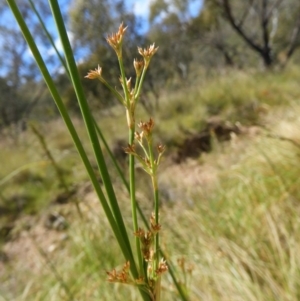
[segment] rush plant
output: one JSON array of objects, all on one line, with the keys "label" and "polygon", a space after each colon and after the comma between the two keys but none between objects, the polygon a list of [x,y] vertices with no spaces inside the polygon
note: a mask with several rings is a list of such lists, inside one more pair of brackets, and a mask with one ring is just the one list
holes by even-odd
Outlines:
[{"label": "rush plant", "polygon": [[[125,73],[122,54],[123,40],[127,28],[121,24],[117,33],[113,34],[107,38],[107,41],[114,50],[117,56],[121,75],[120,82],[123,89],[123,95],[110,85],[106,79],[102,76],[102,69],[99,65],[95,70],[91,70],[85,77],[91,79],[97,79],[109,89],[116,97],[125,109],[128,129],[128,145],[124,150],[129,156],[129,175],[131,208],[136,251],[138,262],[137,266],[138,274],[137,278],[129,273],[130,267],[133,263],[128,260],[121,271],[117,272],[115,269],[107,274],[109,282],[118,282],[136,285],[145,290],[152,300],[160,300],[160,290],[161,274],[167,271],[168,267],[164,259],[160,258],[159,233],[161,226],[159,222],[159,197],[157,181],[157,170],[160,160],[165,148],[161,145],[157,145],[157,158],[155,158],[152,135],[154,125],[154,121],[150,118],[149,122],[140,122],[138,125],[141,131],[136,133],[136,118],[135,110],[138,102],[146,72],[148,68],[151,59],[158,49],[154,44],[146,49],[138,48],[138,52],[142,57],[141,61],[136,59],[133,62],[136,74],[135,84],[132,88],[132,78],[127,78]],[[150,219],[150,228],[145,230],[139,226],[137,214],[138,212],[135,191],[135,157],[143,168],[149,175],[152,181],[154,200],[154,211]],[[135,141],[137,141],[143,153],[141,156],[136,150]]]},{"label": "rush plant", "polygon": [[[153,132],[154,122],[152,118],[145,122],[140,122],[137,126],[141,129],[136,132],[136,108],[141,92],[146,73],[152,58],[158,49],[154,44],[147,48],[137,48],[141,58],[133,61],[136,75],[134,81],[126,76],[124,67],[122,54],[123,42],[126,29],[122,23],[117,32],[107,37],[107,41],[118,57],[120,72],[120,82],[123,92],[121,93],[110,85],[108,80],[102,76],[102,68],[99,66],[87,74],[86,79],[97,79],[109,89],[125,109],[128,129],[128,145],[124,147],[124,151],[129,154],[129,184],[119,167],[118,169],[120,176],[128,190],[131,204],[132,220],[133,225],[129,232],[135,236],[134,247],[130,242],[130,238],[118,202],[103,154],[101,144],[107,148],[107,144],[98,125],[95,121],[85,97],[76,64],[59,5],[57,0],[48,0],[60,40],[63,47],[64,59],[58,52],[32,0],[28,0],[32,6],[34,14],[39,18],[41,25],[49,39],[64,67],[74,88],[80,108],[82,116],[93,150],[99,171],[101,175],[105,191],[101,187],[84,148],[80,140],[68,111],[65,106],[40,52],[15,0],[6,0],[24,36],[44,79],[77,149],[96,193],[120,248],[124,256],[124,266],[119,272],[115,269],[107,273],[109,282],[119,282],[136,286],[139,290],[144,301],[156,301],[161,300],[161,275],[169,270],[181,300],[188,300],[186,292],[176,279],[171,265],[166,263],[165,258],[161,249],[159,235],[161,228],[159,217],[159,196],[157,172],[161,157],[165,149],[163,145],[153,146]],[[153,190],[153,212],[148,223],[136,200],[135,160],[137,161],[151,178]],[[144,222],[144,227],[140,226],[138,222],[138,213]],[[116,159],[112,157],[117,167]]]}]

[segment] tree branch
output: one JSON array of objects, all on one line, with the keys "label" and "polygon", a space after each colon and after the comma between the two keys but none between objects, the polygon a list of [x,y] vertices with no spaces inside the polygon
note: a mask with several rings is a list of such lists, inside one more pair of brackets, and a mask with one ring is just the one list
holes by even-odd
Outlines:
[{"label": "tree branch", "polygon": [[272,14],[274,10],[275,9],[279,7],[283,1],[284,0],[278,0],[275,2],[274,3],[270,9],[267,13],[267,18],[269,19]]},{"label": "tree branch", "polygon": [[269,22],[269,18],[267,12],[268,0],[262,0],[261,20],[262,35],[263,41],[264,46],[263,47],[265,53],[268,54],[270,53],[269,36],[268,26]]},{"label": "tree branch", "polygon": [[249,37],[246,34],[243,30],[239,25],[235,19],[232,13],[231,4],[230,6],[229,0],[221,0],[222,2],[222,6],[225,16],[234,30],[240,35],[249,46],[257,52],[261,54],[263,54],[263,50],[261,46],[257,44]]},{"label": "tree branch", "polygon": [[294,52],[297,47],[298,47],[297,42],[297,38],[299,37],[300,33],[300,11],[298,14],[298,17],[295,24],[294,28],[293,28],[291,37],[287,51],[287,59],[291,57],[291,56]]},{"label": "tree branch", "polygon": [[247,7],[242,15],[242,16],[240,20],[237,25],[240,27],[242,27],[253,5],[254,0],[249,0],[249,7]]}]

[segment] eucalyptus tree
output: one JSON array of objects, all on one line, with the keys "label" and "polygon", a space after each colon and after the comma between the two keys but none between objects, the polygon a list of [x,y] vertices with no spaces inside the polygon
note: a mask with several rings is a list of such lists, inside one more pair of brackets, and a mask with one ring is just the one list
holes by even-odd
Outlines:
[{"label": "eucalyptus tree", "polygon": [[206,0],[205,5],[215,8],[217,18],[222,18],[222,21],[232,29],[233,33],[239,37],[246,47],[258,55],[261,59],[265,67],[269,68],[279,63],[284,65],[292,56],[300,45],[300,2],[293,0],[249,0],[245,1],[231,0]]}]

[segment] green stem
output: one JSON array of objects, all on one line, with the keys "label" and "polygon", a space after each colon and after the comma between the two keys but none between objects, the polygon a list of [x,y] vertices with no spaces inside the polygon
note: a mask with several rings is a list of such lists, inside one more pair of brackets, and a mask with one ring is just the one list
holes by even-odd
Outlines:
[{"label": "green stem", "polygon": [[29,0],[31,6],[39,21],[51,45],[55,51],[60,61],[64,67],[67,72],[68,72],[67,66],[65,61],[58,50],[53,39],[51,35],[47,29],[47,28],[42,18],[37,10],[33,1],[31,0]]},{"label": "green stem", "polygon": [[100,81],[101,82],[107,87],[110,91],[118,100],[122,105],[126,105],[126,103],[124,103],[124,100],[121,94],[109,84],[108,83],[107,81],[102,78]]},{"label": "green stem", "polygon": [[[155,223],[158,224],[159,224],[159,192],[157,186],[157,180],[155,175],[153,178],[152,176],[152,180],[154,192],[154,198],[155,216]],[[159,268],[158,267],[159,259],[159,233],[160,232],[156,233],[154,242],[155,254],[155,269]]]},{"label": "green stem", "polygon": [[[95,120],[94,121],[96,129],[96,130],[101,140],[105,147],[105,148],[109,155],[120,177],[128,192],[130,192],[130,187],[128,182],[125,178],[124,174],[119,165],[117,161],[109,147],[107,142],[101,130]],[[137,209],[140,216],[141,217],[146,228],[149,229],[149,225],[147,220],[138,203],[137,201],[136,203]]]},{"label": "green stem", "polygon": [[[133,276],[136,280],[140,275],[135,263],[127,232],[114,191],[102,152],[96,132],[93,119],[83,92],[76,65],[69,40],[65,28],[57,0],[50,0],[51,7],[61,39],[68,67],[70,71],[72,81],[80,107],[82,115],[86,125],[87,130],[91,140],[97,162],[110,203],[119,230],[122,234],[127,250],[127,257],[131,263],[130,268]],[[129,105],[129,94],[125,77],[122,59],[119,59],[123,82],[123,86],[126,97],[126,101]],[[141,289],[139,289],[144,300],[148,300],[149,296]]]},{"label": "green stem", "polygon": [[[178,281],[177,282],[176,276],[174,270],[174,269],[170,263],[168,263],[168,270],[174,283],[177,290],[179,294],[182,301],[189,301],[190,299],[187,295],[187,294],[182,287]],[[163,258],[166,259],[167,257],[167,256],[160,248],[160,253]]]},{"label": "green stem", "polygon": [[134,90],[135,94],[136,97],[138,89],[141,76],[140,75],[136,77],[135,86]]},{"label": "green stem", "polygon": [[[50,92],[71,135],[75,145],[87,171],[97,195],[101,203],[114,233],[117,239],[125,258],[128,258],[126,249],[128,248],[124,246],[125,243],[110,209],[98,181],[96,176],[80,140],[73,124],[61,98],[57,91],[53,81],[41,56],[37,48],[34,40],[30,33],[18,8],[14,0],[6,0],[17,21],[32,53],[39,67]],[[176,278],[173,268],[169,264],[169,271],[172,278],[182,300],[187,301],[189,300]],[[143,69],[142,78],[136,82],[135,92],[136,99],[139,97],[146,70]],[[128,101],[129,101],[129,95],[124,72],[124,68],[121,68],[122,75],[125,85],[125,94]],[[138,204],[136,202],[136,206],[143,220],[148,229],[150,229],[148,223]],[[58,54],[59,57],[68,74],[70,72],[63,58]],[[150,300],[148,294],[142,293],[143,300]],[[47,35],[56,52],[58,52],[49,34]],[[131,189],[123,176],[123,181],[127,189]],[[160,248],[161,256],[165,258],[167,257]],[[44,24],[41,18],[39,19],[42,25]],[[43,26],[44,31],[47,33],[46,27]],[[6,178],[2,180],[2,184],[7,180]],[[32,5],[33,1],[29,0]],[[103,140],[100,134],[100,138]],[[107,145],[107,149],[109,149]]]},{"label": "green stem", "polygon": [[145,76],[147,69],[148,68],[144,67],[142,73],[142,74],[138,83],[138,86],[137,91],[135,90],[136,91],[135,96],[136,101],[138,101],[141,91]]},{"label": "green stem", "polygon": [[[64,104],[59,94],[48,70],[29,30],[14,0],[7,0],[7,2],[21,30],[42,74],[50,92],[66,125],[81,158],[85,166],[97,195],[102,205],[109,222],[124,255],[125,259],[130,259],[133,263],[131,267],[133,275],[138,275],[132,254],[128,248],[128,246],[125,242],[122,234],[107,203],[107,201],[103,193],[93,169],[84,149]],[[143,294],[143,300],[149,300],[148,297]]]},{"label": "green stem", "polygon": [[[132,216],[133,226],[134,232],[138,232],[139,229],[137,215],[137,206],[135,190],[135,164],[134,155],[129,154],[129,178],[130,192],[131,206]],[[144,267],[139,237],[135,237],[136,250],[137,252],[139,266],[140,272],[144,278],[145,275],[144,268]],[[134,138],[135,128],[130,128],[129,131],[129,144],[132,145]]]},{"label": "green stem", "polygon": [[130,106],[130,98],[129,91],[127,85],[126,79],[124,66],[122,57],[118,57],[119,65],[121,73],[121,76],[123,84],[123,88],[125,96],[126,104],[127,109],[129,110]]},{"label": "green stem", "polygon": [[[152,175],[151,175],[153,190],[154,204],[154,208],[155,222],[157,226],[159,223],[159,195],[157,179],[157,167],[155,162],[153,150],[152,136],[151,134],[148,138],[148,149],[150,162],[152,171]],[[154,265],[154,271],[158,268],[159,258],[159,232],[157,232],[154,239],[154,250],[155,254]]]},{"label": "green stem", "polygon": [[94,152],[97,163],[108,197],[115,220],[126,246],[128,256],[127,259],[130,260],[131,265],[130,266],[134,277],[137,277],[138,275],[133,255],[128,236],[124,222],[116,197],[108,171],[103,155],[95,128],[93,120],[87,101],[86,101],[78,71],[72,50],[67,34],[64,23],[57,0],[49,0],[52,12],[62,44],[68,68],[78,101],[85,124]]}]

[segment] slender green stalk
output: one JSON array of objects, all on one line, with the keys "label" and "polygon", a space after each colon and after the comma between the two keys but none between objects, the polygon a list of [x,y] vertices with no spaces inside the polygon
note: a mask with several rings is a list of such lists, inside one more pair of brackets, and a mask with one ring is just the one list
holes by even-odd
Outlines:
[{"label": "slender green stalk", "polygon": [[124,104],[124,102],[123,98],[120,93],[113,88],[109,83],[108,85],[108,82],[102,78],[101,77],[101,81],[110,91],[117,99],[123,106]]},{"label": "slender green stalk", "polygon": [[[169,272],[172,278],[176,288],[179,294],[182,301],[190,301],[190,300],[186,293],[180,284],[177,280],[174,270],[172,266],[173,265],[168,264],[169,270]],[[166,254],[160,249],[160,253],[163,258],[167,258]]]},{"label": "slender green stalk", "polygon": [[143,69],[141,76],[138,81],[138,87],[135,94],[135,97],[138,101],[141,91],[142,87],[146,73],[147,69],[146,65]]},{"label": "slender green stalk", "polygon": [[[130,191],[130,188],[128,183],[118,163],[112,153],[100,129],[96,123],[96,128],[101,140],[105,146],[106,150],[108,151],[109,155],[115,166],[128,192]],[[188,297],[187,297],[185,292],[182,287],[177,280],[173,267],[170,263],[168,265],[170,274],[176,288],[179,294],[182,301],[189,301]],[[136,203],[137,205],[137,209],[147,229],[151,229],[148,222],[138,203]],[[159,248],[159,252],[163,258],[167,258],[166,254],[165,254],[161,248]],[[147,277],[147,274],[144,276]],[[145,270],[146,266],[144,266]]]},{"label": "slender green stalk", "polygon": [[[157,168],[154,157],[153,148],[152,138],[152,134],[151,132],[147,140],[148,142],[148,151],[151,168],[152,169],[151,176],[152,183],[153,189],[154,204],[154,208],[155,224],[158,225],[159,223],[159,196],[157,180]],[[154,240],[154,252],[155,256],[154,261],[154,271],[157,270],[159,262],[159,233],[158,231],[155,235]],[[156,280],[160,282],[160,279]]]},{"label": "slender green stalk", "polygon": [[127,86],[125,73],[123,61],[122,56],[118,57],[119,65],[121,73],[121,76],[123,84],[123,88],[125,96],[126,104],[128,108],[130,105],[130,98],[129,91]]},{"label": "slender green stalk", "polygon": [[29,0],[29,2],[40,23],[51,45],[55,51],[60,61],[64,67],[66,71],[68,71],[65,60],[63,58],[57,48],[53,39],[44,22],[43,21],[43,20],[35,6],[32,0]]},{"label": "slender green stalk", "polygon": [[[29,0],[31,5],[41,24],[52,46],[55,50],[68,75],[69,75],[70,78],[70,74],[65,61],[60,54],[54,42],[43,21],[31,0]],[[95,126],[97,132],[105,146],[106,150],[108,151],[113,162],[123,182],[129,191],[132,191],[129,186],[125,178],[123,173],[117,163],[113,155],[110,150],[108,145],[100,129],[95,120],[94,121]],[[119,101],[123,104],[123,99],[119,92],[114,89],[103,79],[102,78],[102,83],[114,94]],[[149,227],[146,219],[143,213],[137,203],[135,202],[137,206],[137,209],[142,218],[145,225]],[[138,238],[136,238],[136,240],[137,248],[140,249],[140,242]],[[142,260],[141,256],[137,259],[139,260],[139,264],[141,265]],[[137,223],[134,230],[137,231],[138,227]],[[120,70],[124,70],[123,63],[121,63],[122,69]],[[143,274],[143,276],[145,276],[143,271],[144,270],[140,268]],[[125,78],[125,74],[123,71],[123,78]],[[137,218],[133,219],[137,221]],[[138,84],[138,81],[135,83]],[[131,158],[134,160],[134,157]],[[138,254],[140,255],[140,251]],[[134,166],[134,161],[133,164]]]},{"label": "slender green stalk", "polygon": [[104,184],[115,220],[126,246],[129,260],[131,264],[130,266],[133,273],[134,277],[138,277],[138,274],[134,260],[132,251],[123,218],[119,207],[111,181],[106,165],[100,145],[94,125],[93,119],[87,102],[84,95],[83,90],[71,47],[57,0],[50,0],[49,2],[55,21],[62,45],[73,85],[79,104],[89,137],[92,144],[95,156]]},{"label": "slender green stalk", "polygon": [[[87,130],[108,197],[107,200],[98,182],[92,167],[73,124],[43,60],[37,48],[33,38],[14,0],[6,0],[11,9],[18,23],[38,65],[51,94],[70,133],[80,156],[84,164],[98,197],[125,258],[130,261],[130,269],[132,274],[135,279],[142,275],[139,274],[143,272],[147,281],[147,274],[145,273],[142,255],[140,247],[140,241],[138,238],[136,245],[139,264],[139,271],[137,268],[134,259],[128,236],[123,219],[113,188],[97,135],[98,133],[106,148],[109,149],[101,131],[97,129],[96,123],[91,113],[84,95],[73,54],[68,38],[57,0],[49,0],[51,8],[63,46],[66,63],[57,50],[53,41],[37,11],[32,0],[29,0],[47,35],[50,42],[56,51],[60,60],[66,69],[69,75],[75,90]],[[130,94],[130,86],[126,81],[122,57],[118,55],[120,67],[127,111],[130,118],[129,127],[129,144],[133,145],[135,127],[134,112],[136,102],[140,95],[141,87],[145,77],[146,70],[151,57],[156,51],[153,44],[148,52],[139,49],[140,54],[146,59],[148,63],[144,67],[141,76],[137,76],[134,95]],[[136,201],[135,190],[135,181],[134,156],[130,155],[129,171],[130,175],[130,184],[126,183],[125,176],[121,177],[125,185],[130,191],[133,218],[134,230],[138,230],[137,210],[139,211],[148,229],[148,224]],[[159,199],[156,174],[152,179],[154,191],[155,215],[155,223],[158,224],[159,220],[158,212],[159,208]],[[182,300],[188,300],[181,287],[177,281],[173,271],[170,267],[170,273],[178,290]],[[165,257],[159,247],[158,234],[155,244],[156,262],[158,263],[158,256],[159,252]],[[139,286],[140,291],[144,301],[150,301],[150,296],[144,291],[144,287]],[[110,89],[121,102],[125,104],[121,95],[112,89]],[[154,162],[153,153],[150,152],[152,167],[156,168]],[[157,295],[156,301],[160,300],[160,296]],[[121,176],[122,171],[118,170]]]},{"label": "slender green stalk", "polygon": [[[133,145],[135,130],[134,103],[135,99],[130,99],[129,85],[127,84],[124,67],[122,56],[122,42],[119,46],[119,52],[117,52],[118,56],[119,65],[121,73],[123,90],[124,90],[127,113],[129,132],[129,137],[128,141],[129,145]],[[129,155],[129,178],[130,194],[132,217],[134,234],[138,232],[139,228],[137,216],[136,191],[135,186],[135,161],[133,155]],[[144,265],[141,250],[140,241],[139,237],[135,236],[136,253],[137,253],[139,268],[142,277],[145,277]]]},{"label": "slender green stalk", "polygon": [[[155,218],[155,223],[158,224],[159,224],[159,192],[157,186],[157,181],[156,177],[152,177],[153,188],[154,192],[154,202],[155,212],[154,210]],[[159,234],[158,232],[155,236],[154,246],[155,252],[155,259],[156,265],[155,263],[155,268],[157,268],[159,260]]]},{"label": "slender green stalk", "polygon": [[[130,191],[131,207],[133,224],[134,232],[137,233],[139,229],[137,217],[137,205],[135,191],[135,163],[134,156],[130,154],[129,159],[129,175]],[[141,272],[143,277],[145,277],[145,274],[143,260],[141,250],[140,242],[140,238],[136,236],[135,235],[135,240],[137,251],[139,265],[140,271]],[[129,144],[131,145],[133,144],[134,136],[134,129],[129,129]]]},{"label": "slender green stalk", "polygon": [[[69,115],[57,90],[46,66],[31,34],[14,0],[7,0],[7,2],[16,19],[31,51],[38,65],[46,83],[51,94],[65,123],[77,149],[80,156],[84,164],[99,199],[100,200],[106,215],[108,219],[112,229],[117,239],[121,249],[126,259],[130,258],[131,255],[123,239],[123,237],[107,203],[106,199],[102,191],[92,167],[84,149]],[[139,275],[134,264],[132,266],[133,274]]]}]

